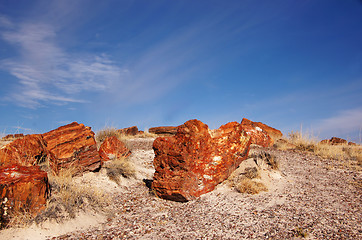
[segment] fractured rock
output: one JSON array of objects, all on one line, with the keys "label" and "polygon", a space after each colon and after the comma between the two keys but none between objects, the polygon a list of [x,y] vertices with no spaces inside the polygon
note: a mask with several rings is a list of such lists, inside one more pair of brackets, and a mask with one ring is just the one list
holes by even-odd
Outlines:
[{"label": "fractured rock", "polygon": [[17,139],[22,138],[25,136],[22,134],[9,134],[2,138],[3,141],[11,141]]},{"label": "fractured rock", "polygon": [[252,145],[253,144],[255,144],[264,147],[268,147],[272,146],[274,142],[266,130],[264,130],[260,124],[261,123],[256,123],[249,120],[245,118],[244,117],[241,123],[243,130],[245,130],[247,134],[251,136]]},{"label": "fractured rock", "polygon": [[35,134],[31,135],[27,135],[23,138],[17,139],[0,149],[0,166],[10,165],[15,163],[24,166],[31,166],[44,161],[49,157],[52,157],[47,149],[46,144],[40,134]]},{"label": "fractured rock", "polygon": [[175,135],[177,132],[177,127],[171,126],[163,126],[159,127],[154,127],[149,129],[148,132],[151,133],[159,135]]},{"label": "fractured rock", "polygon": [[43,171],[37,166],[32,166],[28,167],[15,164],[0,168],[0,201],[1,206],[0,213],[0,221],[1,227],[5,226],[11,215],[15,213],[23,213],[30,214],[34,216],[46,207],[46,201],[50,194],[50,187],[48,180],[47,173]]},{"label": "fractured rock", "polygon": [[55,156],[56,160],[53,167],[53,171],[57,172],[61,169],[74,167],[78,174],[87,171],[95,171],[101,167],[101,159],[97,150],[96,142],[94,138],[94,133],[90,127],[86,127],[82,124],[78,124],[77,122],[73,122],[73,123],[63,126],[49,132],[42,134],[43,138],[47,145],[47,149]]},{"label": "fractured rock", "polygon": [[241,123],[233,122],[221,126],[218,130],[210,130],[207,125],[196,119],[188,121],[177,128],[177,135],[170,137],[160,137],[155,140],[153,146],[155,154],[154,162],[155,170],[152,186],[158,196],[165,199],[183,202],[194,199],[205,193],[212,191],[218,184],[222,182],[238,167],[241,162],[247,158],[251,139],[242,129]]},{"label": "fractured rock", "polygon": [[348,145],[346,144],[350,145],[355,146],[358,144],[352,142],[348,142],[347,140],[341,138],[335,137],[333,137],[330,139],[323,140],[319,143],[323,144],[338,145]]},{"label": "fractured rock", "polygon": [[136,135],[139,133],[138,127],[137,126],[133,126],[131,127],[125,128],[117,130],[120,134],[135,136]]},{"label": "fractured rock", "polygon": [[99,149],[99,154],[102,160],[105,161],[120,157],[128,157],[131,153],[131,151],[127,148],[125,144],[118,139],[117,137],[113,136],[106,138],[101,145]]}]

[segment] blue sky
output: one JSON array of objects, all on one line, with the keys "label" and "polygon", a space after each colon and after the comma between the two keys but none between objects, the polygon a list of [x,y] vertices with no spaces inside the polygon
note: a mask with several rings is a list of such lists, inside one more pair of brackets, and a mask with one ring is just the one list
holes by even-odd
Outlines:
[{"label": "blue sky", "polygon": [[254,1],[250,0],[224,1],[204,0],[163,1],[159,0],[51,1],[0,0],[0,132],[4,134],[17,132],[30,133],[43,133],[75,120],[90,126],[96,131],[106,126],[121,128],[136,125],[141,129],[165,125],[179,125],[190,119],[196,118],[214,128],[231,121],[240,121],[243,117],[265,123],[286,133],[300,128],[322,139],[337,136],[360,142],[362,127],[362,2],[358,0]]}]

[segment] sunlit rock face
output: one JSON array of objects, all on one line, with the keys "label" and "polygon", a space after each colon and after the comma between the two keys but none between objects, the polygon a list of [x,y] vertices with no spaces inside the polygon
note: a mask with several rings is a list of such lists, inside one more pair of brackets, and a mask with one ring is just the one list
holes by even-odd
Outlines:
[{"label": "sunlit rock face", "polygon": [[161,135],[169,135],[171,136],[176,134],[177,132],[177,127],[171,126],[161,126],[159,127],[155,127],[151,128],[148,130],[150,134],[151,133]]},{"label": "sunlit rock face", "polygon": [[254,122],[249,120],[245,118],[243,118],[241,123],[242,127],[249,136],[250,134],[252,143],[263,147],[269,147],[273,145],[276,140],[282,137],[282,133],[278,130],[260,122]]},{"label": "sunlit rock face", "polygon": [[50,194],[50,186],[48,180],[47,173],[43,171],[37,166],[22,166],[15,164],[2,167],[0,167],[0,227],[4,227],[7,223],[12,213],[22,213],[30,214],[34,216],[46,207],[46,202]]},{"label": "sunlit rock face", "polygon": [[93,171],[99,169],[101,166],[101,159],[97,150],[96,142],[94,138],[94,133],[90,127],[86,127],[82,124],[78,124],[77,122],[73,122],[73,123],[63,126],[49,132],[42,134],[44,140],[47,146],[47,148],[55,157],[53,161],[53,171],[56,172],[63,168],[74,168],[80,173],[87,171]]},{"label": "sunlit rock face", "polygon": [[110,136],[112,137],[107,137],[101,145],[99,149],[99,154],[102,160],[102,161],[106,161],[121,157],[128,157],[131,153],[131,152],[126,146],[126,145],[114,136]]},{"label": "sunlit rock face", "polygon": [[33,134],[31,135],[27,135],[17,139],[3,147],[0,151],[0,166],[4,166],[8,165],[17,164],[24,166],[32,166],[36,164],[46,160],[47,158],[52,157],[51,153],[47,149],[46,144],[40,134]]},{"label": "sunlit rock face", "polygon": [[229,177],[230,174],[238,167],[241,162],[247,158],[251,141],[250,137],[242,129],[241,124],[234,122],[229,123],[215,130],[210,130],[207,125],[198,120],[191,120],[178,127],[176,135],[171,137],[163,137],[157,138],[154,142],[153,147],[155,154],[154,165],[156,170],[154,176],[152,186],[158,196],[165,199],[183,202],[195,199],[201,195],[211,191],[220,183]]}]

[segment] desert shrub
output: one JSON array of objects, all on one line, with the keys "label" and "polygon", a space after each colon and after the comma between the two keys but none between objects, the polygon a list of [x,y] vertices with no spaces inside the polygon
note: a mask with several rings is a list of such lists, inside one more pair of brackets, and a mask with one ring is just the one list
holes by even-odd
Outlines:
[{"label": "desert shrub", "polygon": [[260,177],[260,174],[257,168],[255,167],[247,167],[249,168],[245,168],[244,176],[247,178],[251,179]]},{"label": "desert shrub", "polygon": [[120,177],[130,178],[135,176],[135,169],[133,165],[129,162],[129,158],[122,157],[118,157],[113,160],[105,162],[103,168],[106,169],[107,176],[113,181],[117,183],[119,186],[119,181]]},{"label": "desert shrub", "polygon": [[282,150],[289,149],[286,145],[295,146],[292,148],[300,151],[312,153],[324,159],[337,160],[337,164],[341,166],[354,169],[361,170],[362,164],[362,145],[354,145],[342,144],[334,145],[326,143],[320,143],[317,138],[309,134],[305,134],[303,135],[299,132],[293,132],[293,131],[288,134],[288,138],[281,141],[274,145],[277,148]]},{"label": "desert shrub", "polygon": [[252,153],[250,156],[254,158],[258,163],[263,162],[268,165],[271,169],[278,170],[279,168],[279,161],[276,156],[272,154],[265,151],[261,151],[260,153]]},{"label": "desert shrub", "polygon": [[235,188],[237,191],[241,193],[256,194],[260,193],[262,191],[266,191],[268,190],[266,186],[262,183],[251,180],[253,179],[247,178],[242,178],[241,180],[236,183]]},{"label": "desert shrub", "polygon": [[119,140],[121,137],[121,135],[117,129],[113,127],[106,127],[96,132],[95,139],[97,143],[101,143],[102,142],[108,137],[114,136],[118,138]]},{"label": "desert shrub", "polygon": [[49,174],[49,182],[51,186],[52,194],[48,202],[47,208],[34,219],[35,223],[40,223],[49,219],[59,222],[66,219],[75,217],[79,211],[89,209],[96,211],[103,211],[110,202],[109,196],[99,189],[89,186],[90,185],[77,184],[73,181],[74,169],[69,169],[67,170],[63,170],[57,175]]},{"label": "desert shrub", "polygon": [[308,233],[302,228],[299,227],[292,230],[292,232],[294,237],[299,237],[306,238],[308,235]]}]

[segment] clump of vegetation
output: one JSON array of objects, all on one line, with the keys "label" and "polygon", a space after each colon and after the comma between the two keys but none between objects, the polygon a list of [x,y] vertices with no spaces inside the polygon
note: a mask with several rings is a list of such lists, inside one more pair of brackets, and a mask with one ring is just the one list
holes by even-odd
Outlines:
[{"label": "clump of vegetation", "polygon": [[134,177],[136,172],[134,166],[130,163],[128,158],[123,157],[119,157],[107,162],[106,161],[103,167],[106,171],[108,177],[119,185],[120,184],[119,179],[120,181],[120,177],[129,178]]},{"label": "clump of vegetation", "polygon": [[305,134],[304,135],[299,132],[293,132],[288,134],[288,138],[278,141],[275,145],[276,148],[284,150],[285,149],[293,149],[305,152],[312,153],[322,158],[327,159],[336,160],[340,161],[342,166],[354,169],[361,170],[362,168],[362,145],[355,145],[341,144],[335,145],[327,143],[322,143],[312,136],[313,135]]},{"label": "clump of vegetation", "polygon": [[63,220],[76,217],[77,213],[82,210],[90,209],[102,212],[108,206],[110,201],[109,196],[100,189],[87,185],[75,183],[73,177],[74,173],[74,169],[66,169],[68,170],[63,170],[57,175],[49,174],[49,182],[51,186],[52,192],[51,198],[48,200],[47,208],[33,220],[38,224],[47,220],[53,220],[60,222]]},{"label": "clump of vegetation", "polygon": [[260,193],[262,191],[266,191],[268,190],[266,186],[262,183],[261,182],[257,182],[249,178],[242,178],[241,180],[236,183],[235,188],[237,191],[241,193],[256,194]]},{"label": "clump of vegetation", "polygon": [[121,136],[122,137],[120,133],[116,128],[112,127],[106,127],[96,132],[95,139],[97,143],[101,143],[108,137],[114,136],[121,140]]},{"label": "clump of vegetation", "polygon": [[250,155],[256,160],[256,161],[258,164],[263,163],[267,164],[268,167],[274,170],[279,170],[279,161],[276,157],[276,156],[265,151],[261,151],[260,153]]},{"label": "clump of vegetation", "polygon": [[243,170],[244,171],[236,174],[236,175],[232,174],[230,179],[229,180],[229,186],[234,189],[238,192],[240,193],[257,194],[261,192],[262,191],[266,191],[268,190],[266,186],[260,181],[260,170],[256,167],[247,167]]},{"label": "clump of vegetation", "polygon": [[296,228],[292,230],[294,238],[295,237],[300,237],[305,238],[309,235],[308,234],[303,228],[297,227],[299,228]]},{"label": "clump of vegetation", "polygon": [[247,167],[249,168],[245,168],[244,176],[247,178],[251,179],[260,177],[260,174],[257,168],[255,167]]}]

